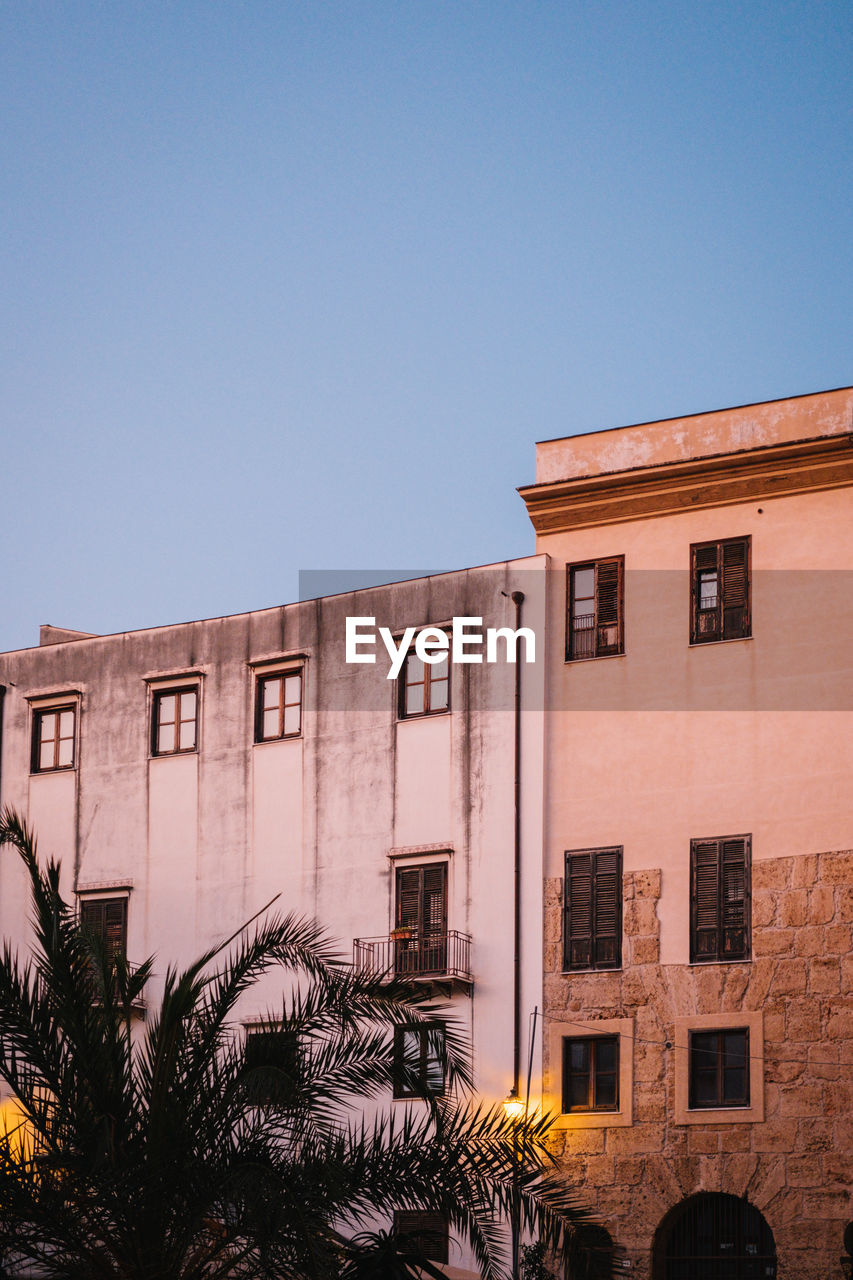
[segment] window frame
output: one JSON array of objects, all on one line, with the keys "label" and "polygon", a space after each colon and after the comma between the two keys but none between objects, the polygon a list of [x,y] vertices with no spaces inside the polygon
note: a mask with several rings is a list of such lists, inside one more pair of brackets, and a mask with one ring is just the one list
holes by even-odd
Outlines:
[{"label": "window frame", "polygon": [[[563,1037],[562,1046],[563,1059],[562,1070],[562,1094],[561,1113],[570,1115],[596,1113],[619,1113],[620,1066],[619,1061],[620,1038],[618,1034],[598,1034],[594,1035],[579,1035]],[[568,1097],[571,1081],[575,1075],[585,1075],[587,1082],[587,1105],[573,1105]],[[613,1075],[615,1101],[611,1104],[599,1104],[596,1097],[600,1076]],[[588,1066],[584,1073],[571,1071],[569,1060],[573,1045],[585,1045],[588,1057]],[[615,1065],[611,1071],[600,1070],[597,1059],[603,1046],[613,1047],[615,1054]]]},{"label": "window frame", "polygon": [[[750,1074],[749,1069],[750,1051],[748,1027],[733,1026],[713,1029],[691,1029],[688,1033],[688,1106],[691,1111],[717,1111],[740,1107],[748,1108],[750,1104]],[[729,1099],[725,1098],[726,1084],[725,1078],[727,1070],[735,1069],[726,1064],[724,1037],[733,1034],[739,1034],[744,1036],[744,1050],[740,1069],[743,1073],[745,1087],[743,1096]],[[699,1037],[715,1041],[714,1058],[716,1101],[699,1103],[696,1098],[697,1090],[698,1054],[702,1051],[696,1044]]]},{"label": "window frame", "polygon": [[[200,748],[200,735],[201,685],[199,681],[158,686],[151,689],[150,754],[152,758],[167,758],[175,756],[197,754]],[[165,750],[160,750],[158,745],[159,731],[162,726],[159,717],[160,707],[164,699],[169,697],[176,697],[175,736],[175,747]],[[195,695],[195,705],[193,746],[189,747],[180,747],[180,725],[191,722],[180,718],[180,697],[190,693]]]},{"label": "window frame", "polygon": [[[88,929],[93,933],[101,937],[108,955],[114,957],[120,954],[127,964],[127,949],[129,914],[129,892],[89,891],[77,890],[78,906],[77,914],[80,927]],[[122,904],[121,937],[118,945],[111,945],[107,933],[109,926],[105,919],[103,931],[97,928],[92,921],[86,919],[87,909],[97,906],[105,907],[117,904]]]},{"label": "window frame", "polygon": [[[674,1025],[674,1064],[675,1088],[673,1122],[678,1125],[760,1123],[765,1119],[764,1088],[764,1045],[763,1010],[741,1010],[733,1012],[687,1015],[676,1018]],[[744,1030],[749,1032],[749,1049],[748,1066],[750,1103],[745,1106],[694,1108],[690,1106],[690,1034],[697,1031]]]},{"label": "window frame", "polygon": [[[595,849],[565,850],[564,857],[562,924],[562,953],[563,973],[622,969],[623,930],[622,926],[624,890],[623,881],[623,846],[609,846]],[[589,959],[584,962],[572,962],[572,945],[583,937],[571,929],[572,904],[571,899],[572,881],[576,878],[570,874],[570,861],[578,866],[584,857],[591,861],[589,900]],[[614,951],[613,959],[597,961],[596,956],[597,947],[610,936],[596,927],[599,913],[598,904],[598,878],[609,874],[615,874],[614,926],[612,936]],[[605,857],[616,857],[616,872],[599,871],[598,864]]]},{"label": "window frame", "polygon": [[[625,559],[624,555],[599,557],[567,564],[566,593],[566,625],[565,662],[584,662],[606,657],[622,656],[625,652],[625,618],[624,595]],[[574,625],[575,582],[577,573],[592,569],[594,574],[592,597],[586,597],[593,601],[593,626],[581,630],[593,632],[593,653],[581,653],[577,651],[576,637],[581,633]],[[615,607],[615,622],[599,622],[599,611],[601,607],[600,587],[599,583],[601,569],[610,566],[616,566]],[[602,628],[615,626],[617,634],[615,643],[601,643]]]},{"label": "window frame", "polygon": [[[444,1096],[446,1089],[445,1057],[446,1053],[446,1026],[442,1023],[410,1024],[395,1027],[393,1047],[393,1098],[400,1099],[432,1098]],[[418,1040],[418,1067],[410,1070],[417,1087],[410,1089],[405,1088],[404,1039],[405,1035],[415,1035]],[[430,1068],[440,1066],[441,1074],[441,1087],[431,1088],[429,1082]],[[441,1045],[437,1055],[430,1047],[430,1037],[440,1037]]]},{"label": "window frame", "polygon": [[[77,738],[79,702],[76,698],[59,698],[54,701],[42,702],[32,707],[30,768],[31,775],[63,772],[76,769],[78,761],[78,743]],[[51,739],[42,739],[41,728],[45,719],[52,715],[56,715],[56,725],[53,737],[54,759],[52,764],[41,765],[42,746]],[[71,762],[62,764],[58,761],[62,743],[69,740],[68,736],[62,737],[60,733],[61,725],[61,718],[64,713],[72,714],[71,753]]]},{"label": "window frame", "polygon": [[[542,1105],[555,1115],[554,1128],[558,1130],[629,1127],[633,1124],[634,1018],[588,1019],[580,1015],[572,1021],[548,1021],[546,1033],[546,1079],[547,1093]],[[575,1111],[562,1112],[564,1090],[563,1077],[563,1040],[618,1036],[618,1110]]]},{"label": "window frame", "polygon": [[[251,1070],[275,1069],[278,1065],[286,1075],[289,1071],[295,1076],[300,1072],[302,1049],[298,1033],[268,1023],[254,1022],[244,1025],[243,1053],[245,1069]],[[279,1063],[271,1061],[251,1061],[252,1053],[250,1046],[253,1041],[257,1044],[262,1038],[275,1038],[282,1047],[282,1058]],[[274,1089],[258,1090],[252,1100],[258,1106],[280,1102],[282,1096],[276,1097]]]},{"label": "window frame", "polygon": [[[304,704],[304,666],[299,664],[292,667],[254,672],[254,744],[259,745],[301,737],[303,732]],[[264,736],[263,725],[265,710],[273,710],[277,708],[264,708],[264,696],[265,686],[274,681],[281,681],[281,696],[278,706],[280,731],[274,735]],[[299,680],[299,703],[287,703],[286,698],[286,681],[297,676]],[[299,705],[298,728],[292,731],[285,731],[288,707]]]},{"label": "window frame", "polygon": [[[752,535],[742,535],[737,537],[711,540],[690,544],[690,646],[696,646],[752,638]],[[737,598],[736,566],[730,566],[728,572],[732,577],[731,597],[727,603],[726,549],[744,547],[742,572],[743,576],[743,599],[740,603]],[[714,609],[700,608],[703,575],[712,573],[716,576],[717,588]],[[726,626],[726,613],[738,610],[743,611],[740,625],[733,621]],[[715,551],[715,568],[711,568],[709,552]],[[703,553],[707,563],[701,564]]]},{"label": "window frame", "polygon": [[[449,941],[449,896],[450,882],[449,859],[441,858],[398,865],[394,869],[394,920],[392,936],[395,974],[399,977],[408,978],[444,973],[447,968]],[[404,879],[416,872],[418,876],[416,912],[412,911],[412,889],[405,886]],[[440,926],[432,922],[433,906],[429,899],[430,894],[440,903],[441,917]],[[440,893],[427,883],[427,878],[437,874],[441,877]],[[401,936],[407,930],[408,936]]]},{"label": "window frame", "polygon": [[[690,894],[689,939],[691,964],[731,963],[749,963],[752,958],[752,930],[751,926],[752,906],[751,879],[752,864],[751,833],[695,839],[690,840]],[[728,925],[730,931],[741,927],[743,934],[743,947],[739,950],[726,948],[726,905],[727,887],[726,866],[737,867],[738,861],[733,857],[726,858],[726,846],[742,845],[743,892],[742,903],[742,925]],[[707,907],[700,899],[700,850],[716,845],[715,866],[716,917],[714,926],[701,924],[702,914]],[[714,951],[702,949],[702,937],[710,932],[712,927],[717,935]],[[707,887],[702,891],[707,895]]]},{"label": "window frame", "polygon": [[[397,679],[397,720],[409,720],[449,714],[451,710],[451,696],[452,690],[450,650],[445,650],[443,663],[427,663],[418,658],[415,649],[415,637],[404,659],[402,668]],[[411,711],[407,709],[407,690],[422,685],[424,689],[424,706],[422,710]],[[437,707],[430,706],[432,683],[446,685],[446,700],[445,705]],[[408,682],[409,661],[413,658],[422,663],[424,677],[423,681]],[[433,669],[444,665],[447,675],[437,679],[433,679]],[[421,627],[419,631],[429,630],[446,631],[443,625]]]}]

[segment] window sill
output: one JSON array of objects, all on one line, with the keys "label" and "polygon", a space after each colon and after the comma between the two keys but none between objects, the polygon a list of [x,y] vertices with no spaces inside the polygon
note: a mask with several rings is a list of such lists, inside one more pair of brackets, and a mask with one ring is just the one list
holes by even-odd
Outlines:
[{"label": "window sill", "polygon": [[562,977],[568,977],[595,974],[608,974],[621,973],[624,967],[621,963],[617,966],[581,968],[574,968],[570,969],[564,968],[560,971]]},{"label": "window sill", "polygon": [[714,647],[722,645],[745,643],[751,642],[754,638],[753,636],[745,636],[726,639],[699,641],[689,641],[688,647],[691,649],[702,649]]},{"label": "window sill", "polygon": [[572,658],[568,657],[564,658],[564,666],[582,666],[591,663],[625,658],[628,654],[624,651],[616,654],[605,654],[584,658]]}]

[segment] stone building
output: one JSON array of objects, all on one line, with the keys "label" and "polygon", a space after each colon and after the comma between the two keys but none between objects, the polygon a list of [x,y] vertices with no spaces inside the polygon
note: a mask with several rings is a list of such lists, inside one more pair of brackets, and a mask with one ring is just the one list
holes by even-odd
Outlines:
[{"label": "stone building", "polygon": [[545,794],[544,925],[545,1097],[559,1115],[554,1147],[562,1166],[596,1207],[626,1271],[656,1280],[815,1280],[842,1276],[843,1233],[853,1214],[853,617],[853,389],[544,442],[538,446],[537,483],[521,490],[550,570]]}]

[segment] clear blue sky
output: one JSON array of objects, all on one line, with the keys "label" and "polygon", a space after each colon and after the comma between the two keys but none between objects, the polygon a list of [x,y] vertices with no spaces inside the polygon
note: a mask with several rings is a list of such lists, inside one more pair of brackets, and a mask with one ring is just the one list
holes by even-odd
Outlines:
[{"label": "clear blue sky", "polygon": [[698,2],[435,0],[120,2],[0,2],[0,297],[3,598],[0,649],[36,644],[39,622],[107,632],[267,606],[296,598],[300,568],[456,568],[532,551],[534,538],[515,487],[534,478],[534,440],[853,383],[853,2]]}]

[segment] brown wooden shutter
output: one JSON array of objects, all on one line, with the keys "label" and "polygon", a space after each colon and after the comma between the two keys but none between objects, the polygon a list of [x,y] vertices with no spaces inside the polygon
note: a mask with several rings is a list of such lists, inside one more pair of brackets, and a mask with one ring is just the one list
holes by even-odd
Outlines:
[{"label": "brown wooden shutter", "polygon": [[717,840],[693,841],[691,845],[691,961],[746,958],[750,945],[749,837],[732,837]]},{"label": "brown wooden shutter", "polygon": [[566,854],[564,929],[564,968],[571,969],[618,967],[621,963],[621,849],[610,849]]},{"label": "brown wooden shutter", "polygon": [[621,576],[622,562],[621,558],[607,561],[599,561],[596,566],[596,605],[597,655],[603,655],[618,653],[622,651],[621,622]]},{"label": "brown wooden shutter", "polygon": [[608,851],[600,851],[595,855],[594,904],[594,962],[597,967],[617,967],[621,961],[621,856],[619,850]]},{"label": "brown wooden shutter", "polygon": [[592,921],[593,877],[592,854],[566,854],[564,953],[565,957],[565,967],[569,969],[590,967],[592,959]]},{"label": "brown wooden shutter", "polygon": [[126,954],[127,899],[123,898],[84,900],[81,904],[81,923],[102,939],[109,957]]},{"label": "brown wooden shutter", "polygon": [[750,636],[749,603],[749,538],[723,542],[721,549],[721,632],[724,639]]},{"label": "brown wooden shutter", "polygon": [[748,842],[745,837],[721,841],[720,873],[721,891],[721,957],[728,959],[744,958],[747,954],[749,943],[749,914]]},{"label": "brown wooden shutter", "polygon": [[408,868],[397,871],[397,902],[396,923],[398,927],[407,927],[417,930],[419,925],[420,907],[421,868]]},{"label": "brown wooden shutter", "polygon": [[696,841],[692,843],[691,872],[691,910],[692,918],[691,941],[691,960],[717,958],[719,949],[719,896],[718,841]]}]

